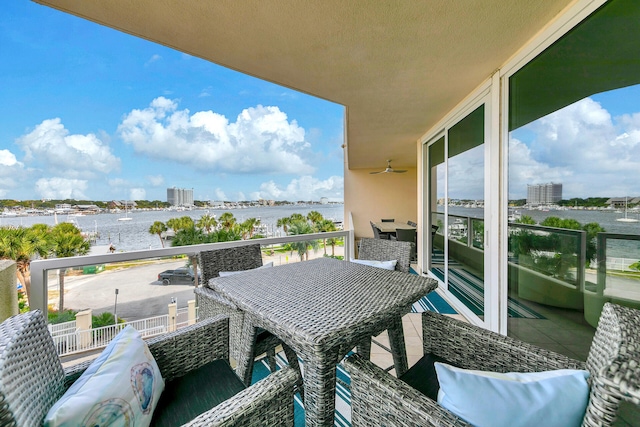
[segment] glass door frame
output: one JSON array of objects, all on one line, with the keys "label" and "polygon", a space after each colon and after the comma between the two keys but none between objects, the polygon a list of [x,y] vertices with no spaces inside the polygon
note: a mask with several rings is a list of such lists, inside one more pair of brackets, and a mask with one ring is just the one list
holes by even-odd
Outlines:
[{"label": "glass door frame", "polygon": [[[429,166],[429,147],[444,137],[444,165],[445,169],[444,180],[444,251],[445,255],[444,282],[440,287],[441,291],[453,304],[454,308],[473,323],[496,331],[500,330],[499,314],[498,283],[495,279],[499,276],[497,268],[499,253],[488,248],[499,248],[498,224],[499,210],[494,200],[499,199],[500,169],[500,160],[499,151],[495,148],[499,143],[493,139],[500,133],[491,131],[500,119],[497,108],[492,108],[492,105],[498,105],[491,86],[500,78],[496,75],[481,86],[472,99],[455,109],[453,114],[446,118],[426,137],[421,140],[421,151],[422,194],[420,200],[422,211],[421,221],[425,226],[421,235],[421,268],[423,273],[435,277],[429,270],[432,240],[430,230],[432,212],[437,211],[437,206],[431,206],[431,200],[436,200],[429,193],[431,180]],[[484,118],[484,222],[484,319],[480,318],[451,294],[448,289],[448,241],[447,234],[449,218],[448,159],[448,133],[450,129],[482,105],[485,107]],[[503,313],[506,317],[506,306]]]}]

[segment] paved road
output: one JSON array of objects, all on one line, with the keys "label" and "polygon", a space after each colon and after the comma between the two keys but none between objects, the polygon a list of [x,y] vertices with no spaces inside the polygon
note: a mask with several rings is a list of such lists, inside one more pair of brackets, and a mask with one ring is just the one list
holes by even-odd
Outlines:
[{"label": "paved road", "polygon": [[192,286],[184,285],[163,285],[157,281],[157,274],[167,269],[174,269],[185,265],[185,260],[165,262],[113,271],[107,271],[92,275],[73,276],[65,278],[65,308],[69,308],[77,311],[91,308],[94,315],[107,311],[114,313],[115,289],[119,290],[117,305],[117,313],[119,317],[129,320],[151,317],[156,315],[167,314],[167,305],[171,302],[171,298],[177,298],[178,308],[186,307],[188,300],[195,299]]}]

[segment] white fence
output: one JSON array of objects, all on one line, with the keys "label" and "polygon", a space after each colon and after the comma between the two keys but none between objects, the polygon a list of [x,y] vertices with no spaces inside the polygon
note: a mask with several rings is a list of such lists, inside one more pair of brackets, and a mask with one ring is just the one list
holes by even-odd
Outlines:
[{"label": "white fence", "polygon": [[630,271],[638,271],[629,269],[629,266],[639,261],[638,259],[621,258],[607,257],[606,266],[607,270]]},{"label": "white fence", "polygon": [[[134,327],[140,334],[144,338],[168,332],[172,329],[169,315],[162,315],[154,317],[117,324],[86,330],[78,330],[74,321],[51,325],[48,325],[56,347],[59,356],[63,356],[72,354],[106,347],[117,334],[128,325]],[[189,323],[188,308],[181,308],[177,312],[175,328],[186,327]]]}]

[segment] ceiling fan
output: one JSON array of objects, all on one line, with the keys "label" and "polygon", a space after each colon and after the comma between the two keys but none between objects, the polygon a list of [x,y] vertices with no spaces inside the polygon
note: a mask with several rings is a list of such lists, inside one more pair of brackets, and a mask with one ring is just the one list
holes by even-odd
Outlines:
[{"label": "ceiling fan", "polygon": [[370,172],[370,174],[392,173],[404,173],[408,171],[406,170],[394,170],[391,166],[390,161],[391,163],[391,160],[387,160],[387,167],[385,170],[381,171],[374,172]]}]

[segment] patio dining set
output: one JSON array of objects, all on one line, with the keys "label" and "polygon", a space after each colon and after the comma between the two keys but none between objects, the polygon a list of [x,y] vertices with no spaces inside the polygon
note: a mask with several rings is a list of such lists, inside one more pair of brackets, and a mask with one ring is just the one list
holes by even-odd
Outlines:
[{"label": "patio dining set", "polygon": [[[563,370],[578,372],[577,387],[584,383],[582,399],[565,415],[564,386],[557,385],[553,398],[563,403],[562,411],[552,406],[549,417],[557,416],[562,423],[572,416],[574,424],[547,423],[543,425],[613,425],[622,400],[640,405],[640,311],[611,304],[606,304],[586,363],[432,312],[422,313],[423,358],[409,368],[401,318],[410,311],[411,304],[438,287],[436,280],[410,273],[411,242],[362,238],[357,260],[345,261],[325,258],[273,267],[262,264],[261,246],[253,244],[199,253],[204,286],[195,289],[201,320],[192,326],[146,341],[150,363],[124,369],[109,358],[124,342],[115,341],[97,358],[63,370],[41,312],[33,311],[10,318],[0,325],[0,425],[30,426],[43,424],[54,425],[63,415],[55,411],[75,394],[83,394],[92,382],[110,381],[99,375],[113,364],[125,373],[134,390],[131,400],[102,396],[88,406],[84,420],[114,420],[124,416],[133,425],[293,426],[295,392],[304,400],[305,426],[334,426],[337,363],[343,363],[351,376],[351,423],[355,426],[452,426],[483,425],[474,410],[473,394],[463,414],[440,400],[439,391],[454,400],[467,372],[486,371],[496,374],[514,372],[528,375]],[[370,362],[371,338],[387,330],[394,367],[384,370]],[[518,399],[489,403],[514,409],[503,417],[543,417],[545,409],[528,394],[528,410],[517,409]],[[251,385],[254,360],[266,352],[272,374]],[[274,356],[281,346],[289,365],[278,370]],[[453,369],[456,376],[451,384],[443,379],[442,368]],[[151,384],[164,383],[164,390],[150,396]],[[148,374],[156,364],[162,379]],[[140,414],[147,422],[132,422]],[[484,407],[483,412],[506,412]]]}]

